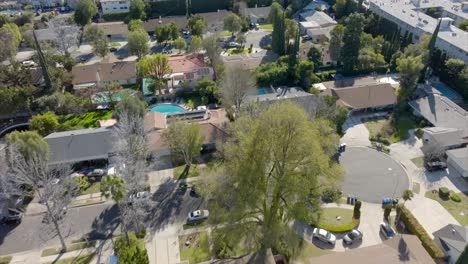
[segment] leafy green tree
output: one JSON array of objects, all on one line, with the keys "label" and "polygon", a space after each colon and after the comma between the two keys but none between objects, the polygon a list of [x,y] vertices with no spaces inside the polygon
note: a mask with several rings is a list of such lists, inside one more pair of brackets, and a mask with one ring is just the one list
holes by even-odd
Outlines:
[{"label": "leafy green tree", "polygon": [[197,35],[193,36],[192,36],[189,48],[189,51],[192,52],[196,53],[200,51],[203,47],[203,41],[201,37]]},{"label": "leafy green tree", "polygon": [[137,65],[138,70],[141,75],[146,77],[150,77],[154,79],[156,88],[161,89],[165,82],[164,76],[170,73],[171,70],[168,58],[168,56],[163,54],[154,54],[149,57],[145,57],[140,60]]},{"label": "leafy green tree", "polygon": [[169,40],[169,36],[170,34],[168,31],[168,27],[164,26],[156,26],[155,31],[155,36],[158,43],[161,43],[165,41]]},{"label": "leafy green tree", "polygon": [[459,28],[465,31],[468,31],[468,20],[465,20],[461,22],[458,26]]},{"label": "leafy green tree", "polygon": [[20,154],[27,159],[33,156],[42,156],[48,158],[49,154],[49,149],[48,145],[39,134],[35,131],[25,131],[21,132],[19,131],[15,131],[7,135],[7,143],[15,145]]},{"label": "leafy green tree", "polygon": [[309,50],[307,54],[308,59],[312,61],[316,69],[316,70],[323,65],[323,55],[321,49],[314,45]]},{"label": "leafy green tree", "polygon": [[140,30],[140,29],[144,30],[143,23],[143,21],[139,19],[133,19],[128,23],[128,27],[129,31],[133,31]]},{"label": "leafy green tree", "polygon": [[195,87],[202,97],[202,101],[206,101],[206,103],[216,103],[218,99],[218,93],[219,93],[217,85],[214,81],[208,78],[205,78],[198,81]]},{"label": "leafy green tree", "polygon": [[294,39],[298,33],[299,32],[299,28],[297,26],[296,21],[292,19],[286,18],[285,21],[285,46],[289,41],[290,39]]},{"label": "leafy green tree", "polygon": [[52,112],[47,112],[41,115],[36,115],[31,118],[29,122],[30,124],[30,129],[36,131],[42,136],[46,136],[53,132],[55,132],[60,126],[58,119],[58,117]]},{"label": "leafy green tree", "polygon": [[128,43],[127,43],[130,54],[135,55],[140,59],[149,52],[150,48],[148,43],[149,41],[149,37],[147,33],[143,30],[139,29],[140,30],[133,31],[128,34]]},{"label": "leafy green tree", "polygon": [[188,20],[188,27],[193,35],[196,36],[200,36],[202,35],[204,30],[209,26],[203,17],[199,15],[196,15],[191,17]]},{"label": "leafy green tree", "polygon": [[91,25],[86,28],[84,32],[84,38],[87,42],[91,44],[95,53],[102,57],[104,57],[108,54],[109,50],[108,49],[108,45],[109,45],[107,37],[102,29],[100,28],[96,25]]},{"label": "leafy green tree", "polygon": [[15,43],[13,35],[9,32],[1,30],[0,31],[0,46],[2,47],[0,50],[0,60],[3,61],[8,59],[10,60],[15,57],[15,56],[17,52],[17,46],[15,46]]},{"label": "leafy green tree", "polygon": [[185,40],[185,39],[178,37],[180,38],[177,38],[174,42],[174,47],[179,50],[183,50],[187,48],[187,44]]},{"label": "leafy green tree", "polygon": [[404,201],[404,205],[408,200],[411,200],[414,196],[413,192],[411,192],[413,191],[408,189],[404,191],[402,197]]},{"label": "leafy green tree", "polygon": [[177,40],[175,39],[179,38],[180,34],[178,25],[173,22],[172,22],[166,26],[168,27],[167,31],[169,35],[171,40]]},{"label": "leafy green tree", "polygon": [[118,259],[118,264],[149,264],[149,260],[147,252],[144,245],[144,241],[137,239],[134,233],[129,233],[127,239],[121,237],[117,239],[114,245],[114,250],[116,255]]},{"label": "leafy green tree", "polygon": [[146,18],[145,9],[145,4],[143,0],[131,0],[130,2],[129,15],[130,19],[138,19],[143,20]]},{"label": "leafy green tree", "polygon": [[8,33],[12,36],[13,46],[17,48],[21,42],[22,38],[22,36],[21,32],[19,28],[16,24],[12,23],[6,23],[8,24],[4,24],[0,29],[0,34],[4,33],[3,32]]},{"label": "leafy green tree", "polygon": [[242,27],[242,19],[237,15],[233,13],[230,13],[229,15],[225,17],[223,21],[224,23],[224,29],[231,32],[232,34],[233,37],[234,35],[234,34],[240,31]]},{"label": "leafy green tree", "polygon": [[303,60],[299,62],[297,69],[300,82],[303,88],[309,88],[311,85],[311,77],[314,70],[314,63],[310,61],[304,60]]},{"label": "leafy green tree", "polygon": [[[311,122],[306,112],[290,100],[271,105],[252,116],[245,114],[232,123],[232,136],[224,146],[225,169],[220,179],[216,179],[209,199],[213,202],[210,208],[210,222],[226,221],[227,225],[224,234],[229,242],[231,237],[239,238],[247,244],[253,243],[254,247],[262,251],[268,248],[274,248],[280,253],[290,257],[296,252],[302,240],[297,238],[297,235],[290,225],[291,220],[304,221],[308,223],[316,219],[320,206],[320,191],[319,184],[325,184],[339,178],[342,172],[337,164],[330,160],[331,155],[338,143],[338,138],[326,122],[317,119]],[[265,131],[271,131],[265,135]]]},{"label": "leafy green tree", "polygon": [[74,20],[79,26],[83,27],[91,22],[91,19],[97,14],[98,10],[97,6],[90,0],[80,0],[77,4],[74,14]]},{"label": "leafy green tree", "polygon": [[330,35],[331,35],[330,42],[329,50],[330,54],[330,58],[334,61],[339,61],[341,56],[341,52],[343,45],[343,37],[345,29],[345,28],[342,24],[338,24],[331,30]]},{"label": "leafy green tree", "polygon": [[342,49],[340,53],[340,58],[344,65],[344,70],[349,73],[353,71],[358,63],[359,51],[361,46],[360,42],[365,20],[363,14],[353,13],[346,18],[345,22],[347,26],[344,31],[343,38],[343,45]]},{"label": "leafy green tree", "polygon": [[281,5],[276,1],[274,1],[271,5],[269,14],[268,19],[268,20],[271,24],[275,24],[275,22],[276,18],[282,16],[283,12],[283,9]]},{"label": "leafy green tree", "polygon": [[256,68],[255,72],[255,76],[256,80],[258,86],[263,87],[269,87],[270,85],[277,86],[283,85],[287,85],[289,81],[288,74],[288,65],[279,63],[265,63]]},{"label": "leafy green tree", "polygon": [[123,112],[127,113],[131,116],[138,116],[142,118],[143,118],[146,112],[146,106],[145,102],[141,100],[137,97],[135,96],[127,95],[118,103],[117,104],[115,108],[115,112],[117,115],[118,120],[119,118],[118,113],[123,113]]},{"label": "leafy green tree", "polygon": [[194,122],[190,123],[186,121],[175,121],[170,123],[169,127],[163,131],[163,136],[166,140],[173,152],[179,155],[184,159],[186,166],[183,175],[186,175],[189,171],[191,167],[194,157],[200,153],[202,145],[203,139],[200,129],[200,125]]},{"label": "leafy green tree", "polygon": [[236,40],[240,45],[239,49],[240,48],[244,48],[244,44],[246,43],[246,39],[245,35],[241,34],[239,34],[236,39]]},{"label": "leafy green tree", "polygon": [[127,193],[127,189],[125,184],[121,177],[115,176],[111,176],[111,175],[103,178],[101,182],[101,191],[103,196],[107,198],[111,198],[118,204],[122,203],[123,202],[125,198]]},{"label": "leafy green tree", "polygon": [[401,108],[405,108],[409,100],[413,97],[419,75],[424,66],[422,62],[421,56],[414,57],[410,56],[411,57],[404,57],[397,59],[397,69],[400,74],[400,88],[398,92],[398,102]]}]

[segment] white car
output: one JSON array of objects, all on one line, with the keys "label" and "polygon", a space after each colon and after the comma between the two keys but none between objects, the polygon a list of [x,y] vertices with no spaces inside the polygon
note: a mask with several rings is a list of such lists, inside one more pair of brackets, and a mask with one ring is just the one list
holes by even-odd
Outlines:
[{"label": "white car", "polygon": [[188,223],[194,223],[202,221],[208,218],[209,214],[209,211],[207,210],[197,210],[188,214],[187,224]]},{"label": "white car", "polygon": [[363,234],[360,230],[356,229],[353,229],[352,231],[347,234],[343,237],[343,240],[345,244],[350,245],[354,243],[355,241],[362,240],[363,236]]},{"label": "white car", "polygon": [[129,201],[130,203],[142,201],[150,198],[150,193],[146,191],[141,191],[143,192],[138,192],[129,196]]},{"label": "white car", "polygon": [[313,232],[313,236],[312,239],[316,238],[322,241],[331,245],[335,245],[336,241],[336,237],[330,232],[326,230],[319,228],[314,228]]},{"label": "white car", "polygon": [[22,64],[23,66],[30,67],[35,66],[36,64],[34,61],[30,60],[25,60],[27,61],[23,61]]}]

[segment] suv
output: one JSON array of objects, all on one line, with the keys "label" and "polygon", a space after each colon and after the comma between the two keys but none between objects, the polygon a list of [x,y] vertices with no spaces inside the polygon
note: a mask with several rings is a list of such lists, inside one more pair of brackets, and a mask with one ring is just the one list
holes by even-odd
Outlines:
[{"label": "suv", "polygon": [[188,224],[197,223],[202,221],[208,218],[209,214],[209,211],[207,210],[197,210],[188,214],[187,222]]},{"label": "suv", "polygon": [[428,171],[432,172],[433,171],[442,170],[446,168],[447,168],[447,164],[445,162],[439,161],[430,161],[425,163],[425,167]]},{"label": "suv", "polygon": [[380,225],[380,234],[381,232],[385,239],[389,239],[395,236],[395,233],[391,226],[387,223],[386,222],[382,222]]},{"label": "suv", "polygon": [[23,215],[23,213],[13,209],[8,209],[8,214],[4,216],[1,216],[0,221],[0,222],[2,225],[9,224],[17,224],[21,223]]},{"label": "suv", "polygon": [[129,203],[131,204],[135,202],[136,203],[145,200],[149,199],[150,195],[149,192],[145,191],[141,191],[143,192],[138,192],[129,196]]},{"label": "suv", "polygon": [[335,245],[336,239],[335,235],[328,231],[320,228],[314,228],[313,233],[313,238],[316,238],[322,241],[331,245]]}]

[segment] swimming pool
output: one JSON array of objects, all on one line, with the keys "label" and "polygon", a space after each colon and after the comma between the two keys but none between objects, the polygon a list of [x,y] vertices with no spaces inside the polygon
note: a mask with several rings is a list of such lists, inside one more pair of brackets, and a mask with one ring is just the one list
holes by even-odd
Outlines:
[{"label": "swimming pool", "polygon": [[180,106],[175,104],[159,104],[152,106],[150,109],[151,112],[159,112],[165,114],[170,114],[177,113],[186,112],[186,110]]},{"label": "swimming pool", "polygon": [[443,95],[451,100],[455,101],[461,99],[461,96],[456,92],[452,89],[448,87],[444,84],[442,83],[436,82],[431,84],[432,86],[433,87]]},{"label": "swimming pool", "polygon": [[257,95],[262,95],[267,94],[267,91],[266,90],[262,88],[263,89],[258,89],[257,91]]}]

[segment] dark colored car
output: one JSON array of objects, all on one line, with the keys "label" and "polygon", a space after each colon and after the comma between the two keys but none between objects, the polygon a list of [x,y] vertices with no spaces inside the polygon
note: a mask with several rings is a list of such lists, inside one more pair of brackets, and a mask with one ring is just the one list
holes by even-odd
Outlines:
[{"label": "dark colored car", "polygon": [[447,164],[445,162],[439,161],[430,161],[425,163],[425,167],[428,171],[433,172],[431,171],[444,170],[446,167],[447,169]]},{"label": "dark colored car", "polygon": [[11,224],[17,224],[21,223],[23,215],[23,213],[13,209],[8,209],[8,214],[3,216],[1,216],[0,222],[2,225]]},{"label": "dark colored car", "polygon": [[116,47],[112,47],[108,50],[110,50],[110,52],[116,52],[117,50],[117,48]]}]

